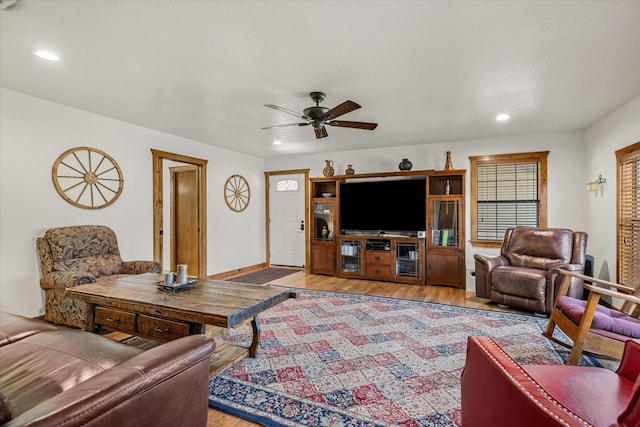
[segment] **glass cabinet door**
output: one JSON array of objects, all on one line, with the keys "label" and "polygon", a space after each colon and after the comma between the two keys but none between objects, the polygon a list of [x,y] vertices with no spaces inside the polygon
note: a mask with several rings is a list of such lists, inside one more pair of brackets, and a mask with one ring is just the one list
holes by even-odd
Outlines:
[{"label": "glass cabinet door", "polygon": [[320,241],[334,241],[335,210],[335,202],[313,202],[313,212],[314,214],[312,236],[313,234],[313,240]]},{"label": "glass cabinet door", "polygon": [[430,214],[431,220],[430,224],[431,228],[431,238],[430,242],[431,246],[442,246],[440,247],[450,246],[459,247],[458,235],[459,223],[458,213],[459,205],[459,200],[432,200],[431,205],[431,210]]},{"label": "glass cabinet door", "polygon": [[341,268],[343,272],[350,273],[358,273],[362,272],[362,242],[358,240],[341,240]]},{"label": "glass cabinet door", "polygon": [[418,277],[420,274],[419,265],[420,267],[420,253],[418,243],[402,243],[400,242],[396,244],[396,276]]}]

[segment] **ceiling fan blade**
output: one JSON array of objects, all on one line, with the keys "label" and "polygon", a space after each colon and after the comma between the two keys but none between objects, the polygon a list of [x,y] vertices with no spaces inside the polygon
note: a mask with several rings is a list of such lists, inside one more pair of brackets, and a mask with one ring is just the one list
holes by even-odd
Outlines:
[{"label": "ceiling fan blade", "polygon": [[298,112],[296,112],[292,110],[286,109],[286,108],[271,104],[264,104],[265,107],[271,108],[285,113],[290,114],[303,119],[306,120],[310,120],[310,118]]},{"label": "ceiling fan blade", "polygon": [[361,108],[361,106],[353,101],[348,100],[333,108],[327,112],[323,118],[326,120],[334,119],[340,116],[355,110]]},{"label": "ceiling fan blade", "polygon": [[328,136],[325,126],[320,127],[322,128],[314,128],[315,134],[317,139],[323,138]]},{"label": "ceiling fan blade", "polygon": [[287,124],[277,125],[266,127],[260,128],[263,129],[268,129],[284,127],[295,126],[307,126],[311,124],[306,122],[304,123],[295,123]]},{"label": "ceiling fan blade", "polygon": [[328,121],[330,122],[325,122],[325,124],[333,126],[353,128],[369,130],[373,130],[377,128],[377,123],[358,122],[350,121]]}]

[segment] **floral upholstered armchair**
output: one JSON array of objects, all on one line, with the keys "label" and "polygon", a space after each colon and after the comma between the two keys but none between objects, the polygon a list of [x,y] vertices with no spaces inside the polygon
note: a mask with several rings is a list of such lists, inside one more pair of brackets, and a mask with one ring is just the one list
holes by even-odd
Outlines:
[{"label": "floral upholstered armchair", "polygon": [[66,297],[65,288],[100,281],[105,282],[112,281],[125,275],[153,272],[159,273],[162,269],[159,263],[151,261],[133,261],[123,262],[120,255],[115,234],[109,227],[97,225],[82,225],[48,229],[43,236],[37,239],[37,247],[40,259],[42,274],[40,285],[45,292],[45,321],[85,329],[89,306],[86,302]]}]

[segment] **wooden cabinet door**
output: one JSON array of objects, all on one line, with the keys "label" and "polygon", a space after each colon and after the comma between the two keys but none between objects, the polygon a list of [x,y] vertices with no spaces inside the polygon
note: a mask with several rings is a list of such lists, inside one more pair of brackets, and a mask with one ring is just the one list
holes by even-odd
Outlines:
[{"label": "wooden cabinet door", "polygon": [[458,288],[465,289],[464,265],[464,259],[460,251],[440,251],[432,249],[428,252],[427,265],[427,285],[446,285],[453,286]]},{"label": "wooden cabinet door", "polygon": [[336,245],[331,243],[320,244],[312,244],[310,273],[315,274],[319,274],[336,275]]}]

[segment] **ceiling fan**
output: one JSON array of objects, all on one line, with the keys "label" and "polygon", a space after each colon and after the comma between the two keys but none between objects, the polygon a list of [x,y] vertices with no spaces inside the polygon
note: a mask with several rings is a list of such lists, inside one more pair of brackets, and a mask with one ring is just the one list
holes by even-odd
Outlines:
[{"label": "ceiling fan", "polygon": [[331,109],[318,105],[326,99],[326,93],[315,91],[308,94],[316,104],[316,106],[305,108],[302,114],[288,109],[271,104],[265,104],[264,106],[270,108],[296,116],[304,120],[304,122],[272,126],[261,129],[267,129],[290,126],[303,126],[312,125],[317,139],[323,138],[328,136],[325,125],[369,130],[373,130],[377,127],[377,123],[373,123],[349,121],[335,120],[338,117],[362,107],[353,101],[348,100],[337,106]]}]

